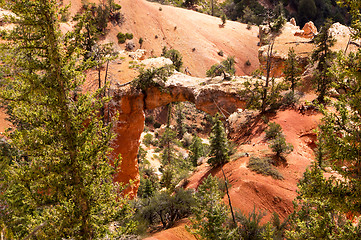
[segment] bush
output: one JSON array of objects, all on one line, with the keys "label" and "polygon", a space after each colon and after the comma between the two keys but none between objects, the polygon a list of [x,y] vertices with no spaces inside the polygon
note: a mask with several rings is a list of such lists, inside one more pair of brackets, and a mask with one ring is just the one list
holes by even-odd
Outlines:
[{"label": "bush", "polygon": [[278,158],[283,157],[284,154],[288,154],[293,151],[293,145],[288,143],[287,144],[285,138],[283,135],[279,135],[273,140],[270,146],[270,147],[274,153],[275,153]]},{"label": "bush", "polygon": [[162,51],[162,56],[163,56],[170,59],[173,63],[174,66],[177,71],[181,71],[180,70],[183,64],[182,57],[181,53],[177,50],[173,49],[167,50],[167,49],[165,46]]},{"label": "bush", "polygon": [[222,25],[223,27],[226,23],[227,18],[225,14],[222,14],[221,17]]},{"label": "bush", "polygon": [[148,124],[154,124],[154,117],[152,116],[146,116],[145,119],[145,123]]},{"label": "bush", "polygon": [[261,174],[267,176],[271,176],[275,179],[279,179],[280,180],[284,179],[282,175],[278,172],[276,168],[272,166],[272,160],[269,158],[263,158],[251,157],[250,159],[247,167],[253,171],[254,171],[259,174]]},{"label": "bush", "polygon": [[131,33],[126,33],[125,35],[126,39],[130,39],[129,40],[133,39],[133,34]]},{"label": "bush", "polygon": [[153,125],[155,129],[156,128],[160,128],[162,124],[156,121]]},{"label": "bush", "polygon": [[138,203],[138,209],[136,214],[136,218],[140,220],[146,220],[150,226],[157,226],[161,223],[164,228],[168,228],[172,226],[178,220],[185,217],[189,216],[191,213],[191,208],[195,205],[195,201],[192,194],[191,190],[185,190],[181,189],[177,191],[172,196],[167,192],[160,192],[156,193],[150,198],[142,200]]},{"label": "bush", "polygon": [[157,87],[161,88],[162,87],[161,83],[162,85],[172,73],[172,69],[173,68],[168,65],[160,68],[155,68],[144,70],[142,68],[137,78],[134,79],[131,83],[132,86],[136,88],[144,91],[148,88],[153,87]]},{"label": "bush", "polygon": [[266,135],[266,139],[270,140],[274,139],[278,136],[282,135],[282,129],[280,125],[274,122],[270,122],[269,124],[268,122],[268,129],[265,130]]},{"label": "bush", "polygon": [[294,92],[290,91],[288,92],[284,95],[284,96],[282,100],[282,106],[285,107],[296,106],[297,102],[298,104],[299,98]]},{"label": "bush", "polygon": [[121,9],[122,8],[121,5],[114,3],[113,6],[114,10],[117,11]]},{"label": "bush", "polygon": [[144,39],[142,37],[138,39],[140,40],[138,41],[141,49],[142,46],[144,41]]},{"label": "bush", "polygon": [[223,74],[227,73],[231,75],[234,75],[235,73],[235,61],[233,56],[231,57],[227,57],[227,59],[223,61],[219,64],[212,65],[210,69],[206,72],[206,76],[209,77],[221,76]]},{"label": "bush", "polygon": [[121,44],[125,43],[126,39],[126,35],[120,32],[117,34],[118,43]]},{"label": "bush", "polygon": [[245,62],[246,66],[251,66],[251,62],[248,60]]},{"label": "bush", "polygon": [[151,145],[149,144],[152,144],[153,139],[153,135],[149,133],[145,135],[143,139],[143,143],[148,147]]}]

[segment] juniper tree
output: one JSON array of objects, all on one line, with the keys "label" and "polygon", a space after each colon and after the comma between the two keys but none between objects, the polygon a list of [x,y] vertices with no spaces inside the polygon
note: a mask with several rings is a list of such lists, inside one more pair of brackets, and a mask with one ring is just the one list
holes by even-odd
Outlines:
[{"label": "juniper tree", "polygon": [[115,221],[120,222],[127,213],[127,204],[120,195],[121,188],[112,181],[112,174],[118,171],[119,161],[114,159],[112,167],[107,156],[110,141],[113,137],[110,124],[105,126],[98,115],[104,101],[89,94],[82,94],[79,90],[85,78],[83,72],[91,62],[81,60],[84,53],[81,49],[79,33],[83,30],[77,29],[64,35],[60,32],[58,20],[62,11],[55,0],[39,0],[29,1],[15,0],[2,3],[1,7],[13,12],[17,16],[11,18],[10,22],[14,23],[14,29],[2,35],[4,39],[0,50],[2,78],[0,96],[7,108],[15,127],[6,134],[9,143],[17,152],[17,156],[0,155],[2,167],[0,171],[1,205],[0,220],[7,230],[8,236],[17,239],[33,238],[38,239],[96,239],[119,234],[133,227],[133,221],[127,221],[124,227],[117,226],[109,233],[110,224]]},{"label": "juniper tree", "polygon": [[228,152],[229,152],[228,145],[228,141],[223,124],[220,119],[219,115],[217,114],[214,119],[214,124],[212,128],[210,139],[210,152],[208,162],[212,167],[216,167],[224,164],[229,161],[229,157]]}]

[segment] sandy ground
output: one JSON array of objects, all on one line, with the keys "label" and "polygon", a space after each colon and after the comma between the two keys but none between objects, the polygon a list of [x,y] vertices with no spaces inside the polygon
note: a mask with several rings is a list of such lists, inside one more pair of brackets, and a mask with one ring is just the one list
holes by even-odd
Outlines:
[{"label": "sandy ground", "polygon": [[[249,74],[256,69],[259,65],[257,54],[258,52],[258,27],[254,26],[251,30],[246,30],[246,25],[237,22],[227,21],[225,27],[220,27],[221,19],[190,10],[157,4],[143,0],[114,0],[122,6],[121,12],[125,14],[126,22],[120,27],[109,24],[107,36],[104,40],[106,42],[114,42],[114,49],[124,49],[125,45],[118,45],[116,36],[118,32],[127,32],[135,34],[133,41],[139,49],[138,41],[141,36],[144,40],[143,48],[148,51],[148,56],[160,56],[162,48],[165,46],[179,50],[183,54],[184,67],[188,67],[192,75],[203,77],[210,66],[223,60],[228,56],[235,56],[237,75],[242,75]],[[64,0],[65,5],[71,1],[71,13],[73,14],[79,10],[81,6],[80,0]],[[221,49],[224,53],[224,57],[217,55]],[[251,63],[251,67],[244,64],[248,59]]]}]

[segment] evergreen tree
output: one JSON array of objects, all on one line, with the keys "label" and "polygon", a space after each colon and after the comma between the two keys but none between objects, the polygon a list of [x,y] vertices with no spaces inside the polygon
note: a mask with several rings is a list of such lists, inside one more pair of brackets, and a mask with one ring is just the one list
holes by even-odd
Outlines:
[{"label": "evergreen tree", "polygon": [[316,72],[315,76],[316,90],[318,94],[318,98],[319,102],[324,103],[324,98],[327,94],[329,89],[331,88],[332,80],[329,73],[329,69],[331,65],[334,55],[333,50],[332,52],[331,47],[335,44],[336,40],[329,34],[329,29],[332,24],[331,20],[328,20],[321,29],[318,35],[314,39],[314,41],[317,45],[312,54],[312,60],[317,62]]},{"label": "evergreen tree", "polygon": [[[323,109],[324,117],[320,126],[319,139],[319,150],[317,156],[317,160],[305,174],[299,185],[299,198],[297,202],[297,210],[292,215],[290,229],[286,235],[291,239],[359,239],[361,234],[360,228],[360,224],[354,225],[345,218],[352,219],[361,211],[361,182],[360,178],[361,172],[361,149],[360,145],[361,139],[361,114],[361,77],[359,73],[361,54],[360,50],[347,59],[342,57],[336,62],[337,68],[332,71],[338,81],[347,86],[345,93],[341,95],[333,105],[333,109],[330,113]],[[357,29],[355,37],[359,37],[358,34],[361,28],[359,24],[360,14],[360,1],[340,1],[346,6],[350,7],[352,13],[355,21],[353,24]],[[337,178],[333,176],[325,179],[323,165],[326,164],[338,172],[339,176]]]},{"label": "evergreen tree", "polygon": [[216,167],[224,164],[229,161],[228,148],[228,141],[223,124],[220,119],[219,115],[217,114],[214,119],[214,124],[212,128],[210,139],[210,152],[208,162],[212,167]]},{"label": "evergreen tree", "polygon": [[293,94],[295,90],[296,85],[297,86],[300,79],[299,75],[301,74],[301,70],[298,65],[295,52],[293,48],[290,48],[288,52],[288,57],[286,61],[284,70],[283,72],[285,76],[285,81],[290,82],[291,86],[290,87],[292,91]]},{"label": "evergreen tree", "polygon": [[195,196],[196,205],[193,209],[194,217],[190,219],[192,223],[190,231],[195,234],[201,237],[201,239],[215,240],[218,239],[237,239],[235,231],[231,231],[227,225],[229,211],[226,205],[222,201],[222,194],[219,189],[218,184],[217,178],[209,175],[198,188],[198,190]]},{"label": "evergreen tree", "polygon": [[178,103],[176,106],[175,110],[176,118],[176,130],[178,139],[180,139],[181,140],[186,132],[186,130],[184,122],[183,105],[182,103]]},{"label": "evergreen tree", "polygon": [[0,98],[6,105],[16,127],[7,133],[8,142],[17,152],[16,156],[0,155],[1,162],[0,179],[1,202],[0,221],[5,225],[9,235],[16,239],[97,239],[120,234],[133,228],[133,221],[126,221],[125,227],[117,226],[110,232],[110,224],[116,221],[122,224],[122,218],[128,213],[127,204],[120,195],[121,188],[112,182],[112,174],[118,171],[118,160],[111,166],[107,157],[110,142],[113,136],[110,124],[105,126],[98,116],[104,100],[78,92],[84,80],[83,72],[90,63],[81,59],[84,53],[81,49],[79,35],[82,30],[77,28],[63,36],[59,29],[60,9],[56,0],[39,0],[29,1],[15,0],[3,2],[1,6],[17,15],[9,20],[15,24],[13,29],[2,35],[5,41],[1,45],[2,76]]},{"label": "evergreen tree", "polygon": [[192,145],[191,143],[189,150],[190,148],[190,159],[194,167],[196,167],[198,164],[198,159],[203,156],[204,156],[204,151],[202,141],[199,137],[195,134],[192,140]]}]

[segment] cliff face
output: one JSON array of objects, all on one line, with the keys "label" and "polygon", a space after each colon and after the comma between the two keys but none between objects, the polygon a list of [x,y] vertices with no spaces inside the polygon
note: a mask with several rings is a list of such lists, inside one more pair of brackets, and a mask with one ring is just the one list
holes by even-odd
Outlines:
[{"label": "cliff face", "polygon": [[[133,182],[125,191],[132,197],[136,195],[139,184],[139,175],[137,157],[138,150],[140,143],[140,136],[144,129],[144,123],[145,119],[144,110],[151,109],[166,105],[172,102],[177,102],[188,101],[194,103],[197,108],[210,114],[214,114],[220,111],[227,117],[238,109],[243,109],[245,105],[245,100],[239,97],[237,93],[245,79],[239,78],[224,82],[219,79],[203,79],[191,77],[180,73],[176,73],[168,79],[165,85],[161,88],[151,88],[142,92],[137,90],[130,86],[121,87],[112,89],[113,98],[109,106],[113,116],[117,116],[115,122],[114,130],[117,135],[112,143],[113,151],[110,158],[114,159],[121,154],[122,159],[121,166],[121,170],[115,175],[114,180],[121,183],[126,183]],[[206,81],[208,85],[204,85]]]}]

